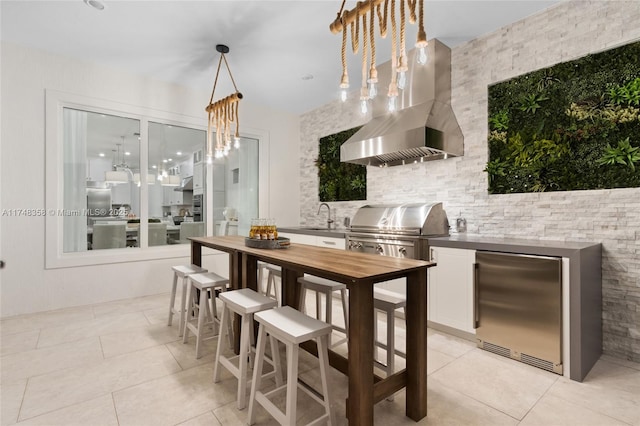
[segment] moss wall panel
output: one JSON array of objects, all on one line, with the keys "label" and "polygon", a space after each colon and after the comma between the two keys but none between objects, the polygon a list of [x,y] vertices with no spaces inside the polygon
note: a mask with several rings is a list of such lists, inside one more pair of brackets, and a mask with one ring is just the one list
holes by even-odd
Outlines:
[{"label": "moss wall panel", "polygon": [[640,41],[522,75],[489,87],[489,161],[486,168],[489,176],[489,193],[537,192],[632,187],[640,187]]}]

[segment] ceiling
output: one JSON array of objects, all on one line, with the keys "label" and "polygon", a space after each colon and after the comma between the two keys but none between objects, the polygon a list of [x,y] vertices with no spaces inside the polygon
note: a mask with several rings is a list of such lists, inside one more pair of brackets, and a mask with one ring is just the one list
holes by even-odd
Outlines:
[{"label": "ceiling", "polygon": [[[227,57],[239,90],[243,93],[245,101],[298,114],[306,112],[336,99],[341,71],[340,66],[341,35],[333,35],[328,28],[340,7],[342,1],[238,1],[128,1],[102,0],[106,8],[102,11],[94,10],[81,0],[65,1],[20,1],[2,0],[0,4],[0,35],[2,40],[17,43],[183,85],[202,92],[202,108],[209,101],[219,55],[215,50],[215,44],[227,44],[231,50]],[[449,46],[453,47],[550,7],[559,1],[513,1],[453,0],[439,1],[425,0],[425,28],[429,38],[437,38]],[[359,86],[359,59],[349,51],[348,57],[352,88]],[[232,94],[232,86],[226,74],[221,74],[215,99]],[[386,62],[390,55],[390,40],[376,42],[378,63]],[[407,43],[415,39],[416,25],[407,25]],[[352,9],[356,2],[346,1],[346,8]]]}]

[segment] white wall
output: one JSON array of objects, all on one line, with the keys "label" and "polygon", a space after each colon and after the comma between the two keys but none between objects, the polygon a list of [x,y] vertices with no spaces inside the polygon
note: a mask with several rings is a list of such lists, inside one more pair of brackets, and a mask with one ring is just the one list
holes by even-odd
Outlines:
[{"label": "white wall", "polygon": [[[116,70],[4,42],[1,46],[1,161],[0,176],[2,199],[1,209],[45,209],[45,90],[51,89],[78,95],[144,107],[195,117],[202,117],[202,125],[207,125],[204,108],[209,96],[207,92],[198,93],[181,86],[149,79]],[[45,270],[45,219],[41,217],[15,217],[1,216],[1,253],[8,266],[2,271],[0,317],[10,316],[170,291],[170,265],[188,262],[188,246],[184,251],[184,257],[162,260]],[[293,115],[252,105],[245,101],[239,106],[244,128],[268,134],[270,143],[269,158],[262,158],[260,166],[269,169],[269,196],[267,205],[260,205],[261,215],[277,218],[279,224],[296,224],[299,220],[299,210],[286,207],[299,204],[299,118]],[[215,267],[226,276],[224,255],[207,257],[204,266]]]},{"label": "white wall", "polygon": [[[640,39],[640,2],[615,1],[569,1],[452,49],[452,105],[464,135],[464,157],[412,165],[384,168],[369,167],[367,171],[367,203],[442,201],[450,219],[454,219],[461,213],[467,220],[468,232],[483,236],[498,236],[566,241],[602,242],[603,308],[604,353],[640,362],[640,188],[497,195],[487,193],[487,175],[483,170],[488,159],[487,89],[488,85],[532,71]],[[357,93],[351,93],[350,103],[342,104],[336,101],[301,116],[301,219],[302,223],[318,225],[323,217],[316,215],[318,203],[318,180],[313,161],[318,157],[318,138],[365,123],[369,118],[357,114]],[[330,203],[340,222],[344,216],[352,216],[364,202]]]}]

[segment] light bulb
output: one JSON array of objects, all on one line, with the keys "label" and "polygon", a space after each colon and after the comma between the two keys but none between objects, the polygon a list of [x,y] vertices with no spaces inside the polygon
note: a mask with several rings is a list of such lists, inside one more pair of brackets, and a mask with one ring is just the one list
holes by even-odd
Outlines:
[{"label": "light bulb", "polygon": [[388,103],[387,107],[389,112],[395,112],[397,108],[397,96],[389,96],[388,99]]},{"label": "light bulb", "polygon": [[360,104],[361,113],[364,115],[367,114],[368,110],[367,100],[365,99],[361,99]]},{"label": "light bulb", "polygon": [[369,82],[368,85],[368,95],[371,100],[377,96],[377,90],[376,83],[372,82]]},{"label": "light bulb", "polygon": [[416,53],[417,57],[416,59],[418,64],[423,65],[427,63],[428,58],[426,50],[426,47],[418,47]]},{"label": "light bulb", "polygon": [[348,95],[347,89],[343,88],[340,91],[340,99],[342,102],[346,102]]},{"label": "light bulb", "polygon": [[207,155],[207,164],[212,164],[213,162],[213,157],[211,155]]},{"label": "light bulb", "polygon": [[234,148],[239,149],[240,147],[240,138],[236,137],[234,139]]},{"label": "light bulb", "polygon": [[404,71],[400,71],[402,72],[398,72],[398,76],[397,85],[398,89],[404,90],[406,86],[406,72]]}]

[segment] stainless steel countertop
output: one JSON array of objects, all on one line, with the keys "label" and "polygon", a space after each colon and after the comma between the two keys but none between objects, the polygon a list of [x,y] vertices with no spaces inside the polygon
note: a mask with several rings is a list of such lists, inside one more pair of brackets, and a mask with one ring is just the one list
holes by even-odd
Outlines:
[{"label": "stainless steel countertop", "polygon": [[569,257],[579,251],[595,247],[599,247],[601,243],[587,242],[558,241],[512,238],[488,237],[484,236],[463,234],[455,234],[448,237],[444,237],[428,238],[429,245],[433,247],[444,247],[481,250],[553,256]]}]

